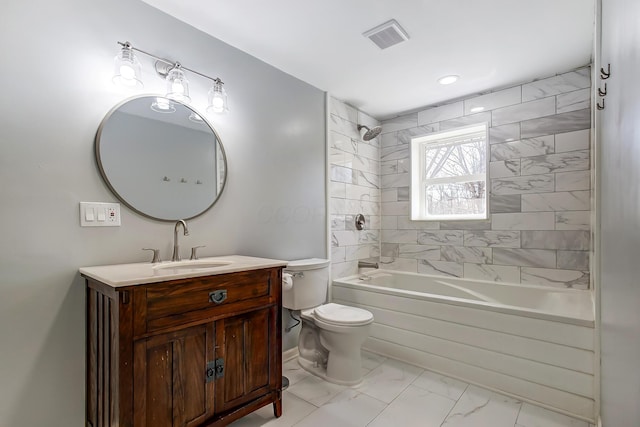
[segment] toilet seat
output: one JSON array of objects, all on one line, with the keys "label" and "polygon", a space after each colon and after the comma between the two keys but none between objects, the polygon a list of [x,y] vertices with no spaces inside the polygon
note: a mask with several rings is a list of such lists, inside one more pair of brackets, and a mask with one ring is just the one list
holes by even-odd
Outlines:
[{"label": "toilet seat", "polygon": [[315,308],[313,311],[316,318],[326,323],[341,326],[358,326],[370,324],[373,320],[373,314],[366,310],[354,307],[345,306],[340,304],[332,303],[328,303]]}]

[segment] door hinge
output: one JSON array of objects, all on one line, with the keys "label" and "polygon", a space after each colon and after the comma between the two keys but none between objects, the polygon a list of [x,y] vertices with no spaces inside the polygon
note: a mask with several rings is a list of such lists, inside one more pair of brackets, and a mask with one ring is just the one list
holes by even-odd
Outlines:
[{"label": "door hinge", "polygon": [[208,362],[205,375],[206,381],[207,383],[215,380],[224,376],[224,358],[219,358],[214,361]]}]

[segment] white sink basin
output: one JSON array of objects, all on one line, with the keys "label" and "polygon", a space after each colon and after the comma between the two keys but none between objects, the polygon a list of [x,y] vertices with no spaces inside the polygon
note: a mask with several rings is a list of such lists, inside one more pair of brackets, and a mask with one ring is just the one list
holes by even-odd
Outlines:
[{"label": "white sink basin", "polygon": [[153,268],[163,270],[165,269],[180,270],[207,269],[231,265],[233,263],[230,261],[214,261],[206,260],[200,261],[194,260],[196,261],[183,261],[164,263],[159,264],[154,266]]}]

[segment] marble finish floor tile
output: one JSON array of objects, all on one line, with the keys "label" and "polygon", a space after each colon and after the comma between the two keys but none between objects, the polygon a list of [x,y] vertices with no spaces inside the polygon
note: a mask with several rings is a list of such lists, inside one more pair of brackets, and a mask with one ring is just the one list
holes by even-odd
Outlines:
[{"label": "marble finish floor tile", "polygon": [[363,369],[370,371],[377,368],[383,363],[388,360],[386,357],[365,351],[361,351],[362,361],[362,365]]},{"label": "marble finish floor tile", "polygon": [[436,427],[440,426],[457,401],[440,395],[418,387],[411,385],[401,394],[376,417],[368,426],[371,427],[387,427],[392,426],[415,427]]},{"label": "marble finish floor tile", "polygon": [[521,402],[511,398],[471,385],[460,398],[447,417],[441,427],[510,427],[514,426],[521,406]]},{"label": "marble finish floor tile", "polygon": [[311,375],[292,385],[287,389],[293,394],[316,406],[321,406],[346,389],[348,387],[335,384],[325,381],[320,378],[313,375]]},{"label": "marble finish floor tile", "polygon": [[467,383],[429,371],[424,371],[413,383],[413,385],[427,390],[440,395],[457,401],[461,396],[469,385]]},{"label": "marble finish floor tile", "polygon": [[565,415],[550,411],[546,409],[529,404],[523,403],[517,419],[517,425],[524,427],[590,427],[588,422],[571,418]]},{"label": "marble finish floor tile", "polygon": [[361,385],[357,387],[359,391],[386,403],[391,403],[410,384],[424,371],[420,368],[394,360],[389,359],[365,376]]},{"label": "marble finish floor tile", "polygon": [[342,392],[298,423],[294,426],[301,427],[365,427],[381,412],[386,408],[386,404],[365,394],[353,389],[347,389]]},{"label": "marble finish floor tile", "polygon": [[317,409],[317,407],[285,390],[283,394],[283,412],[281,418],[275,418],[273,412],[273,405],[269,404],[229,425],[233,427],[257,427],[261,426],[270,427],[288,427],[294,425]]},{"label": "marble finish floor tile", "polygon": [[351,387],[341,386],[326,382],[300,369],[296,358],[283,364],[283,371],[293,383],[283,394],[283,416],[275,419],[271,403],[229,425],[236,427],[397,427],[570,427],[596,427],[591,424],[472,385],[386,357],[363,351],[363,372],[369,371],[362,385]]},{"label": "marble finish floor tile", "polygon": [[306,378],[312,375],[307,371],[302,368],[298,362],[297,357],[284,363],[282,369],[282,375],[288,377],[290,386],[291,386],[297,383],[301,380]]}]

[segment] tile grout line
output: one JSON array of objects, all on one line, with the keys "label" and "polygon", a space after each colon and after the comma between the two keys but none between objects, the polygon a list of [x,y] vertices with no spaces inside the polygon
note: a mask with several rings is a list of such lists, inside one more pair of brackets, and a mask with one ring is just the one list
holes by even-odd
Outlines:
[{"label": "tile grout line", "polygon": [[518,424],[519,416],[522,410],[522,405],[523,407],[524,402],[520,401],[519,406],[518,412],[516,418],[514,422],[514,427],[516,427]]},{"label": "tile grout line", "polygon": [[467,385],[464,390],[460,395],[445,417],[440,425],[441,427],[445,424],[447,419],[451,414],[451,413],[458,403],[459,401],[466,392],[468,389],[470,385],[468,382]]}]

